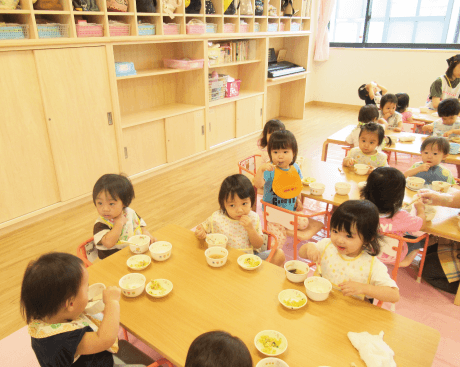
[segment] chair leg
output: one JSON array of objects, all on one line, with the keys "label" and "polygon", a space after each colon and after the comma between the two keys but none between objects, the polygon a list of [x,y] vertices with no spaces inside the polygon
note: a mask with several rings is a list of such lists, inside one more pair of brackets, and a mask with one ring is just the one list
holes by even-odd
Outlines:
[{"label": "chair leg", "polygon": [[128,333],[126,329],[122,327],[125,340],[128,341],[129,341],[128,334]]}]

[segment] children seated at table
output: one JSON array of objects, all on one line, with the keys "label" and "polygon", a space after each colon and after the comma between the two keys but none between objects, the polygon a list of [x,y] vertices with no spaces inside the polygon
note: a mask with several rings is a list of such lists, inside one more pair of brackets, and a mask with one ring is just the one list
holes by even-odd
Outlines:
[{"label": "children seated at table", "polygon": [[103,301],[105,305],[104,316],[102,322],[83,313],[88,303],[88,273],[81,259],[73,255],[65,253],[48,253],[29,263],[24,275],[21,291],[21,311],[27,322],[33,349],[41,366],[59,367],[76,366],[113,366],[114,361],[112,354],[118,351],[117,335],[119,329],[120,307],[119,303],[120,295],[120,288],[112,286],[103,291]]},{"label": "children seated at table", "polygon": [[[195,234],[198,239],[205,239],[208,233],[218,233],[226,235],[228,239],[228,246],[250,252],[252,252],[264,260],[268,258],[270,250],[258,252],[264,243],[262,228],[258,214],[251,210],[255,200],[255,194],[253,185],[247,177],[241,174],[236,174],[226,178],[222,183],[218,198],[220,209],[214,213],[202,223],[196,227]],[[279,266],[284,265],[285,257],[283,251],[278,248],[272,258],[272,263]]]},{"label": "children seated at table", "polygon": [[[369,123],[360,127],[359,139],[358,146],[351,149],[343,160],[343,164],[345,167],[352,166],[357,163],[369,165],[371,168],[375,167],[388,166],[386,154],[378,150],[378,148],[383,142],[385,137],[383,128],[380,124],[374,123]],[[389,144],[391,145],[391,138],[388,137]]]},{"label": "children seated at table", "polygon": [[[380,216],[380,227],[382,232],[395,234],[402,237],[417,238],[410,234],[421,230],[425,222],[425,211],[424,204],[417,200],[413,205],[417,214],[413,215],[402,208],[405,192],[406,181],[402,172],[392,167],[382,167],[374,170],[368,177],[366,186],[362,190],[361,194],[362,198],[370,201],[377,206]],[[383,262],[387,264],[394,264],[396,257],[396,252],[393,247],[398,245],[398,240],[387,237],[380,242],[381,250],[378,258]],[[407,266],[412,262],[420,248],[424,247],[425,239],[415,243],[404,243],[400,259],[401,259],[400,266]]]},{"label": "children seated at table", "polygon": [[396,111],[400,113],[402,118],[402,122],[405,123],[412,123],[413,121],[412,116],[412,112],[407,110],[408,106],[409,108],[409,103],[410,99],[408,94],[406,93],[396,93],[395,96],[396,96],[398,101],[396,109]]},{"label": "children seated at table", "polygon": [[382,98],[380,102],[380,107],[381,109],[379,113],[379,118],[378,123],[383,125],[385,129],[390,129],[396,132],[402,131],[402,117],[400,113],[396,111],[396,108],[398,103],[398,99],[396,95],[387,93]]},{"label": "children seated at table", "polygon": [[361,85],[358,90],[358,94],[360,99],[364,100],[366,105],[370,104],[379,105],[382,97],[384,95],[387,93],[387,89],[383,86],[373,81],[369,83]]},{"label": "children seated at table", "polygon": [[315,243],[308,243],[302,246],[299,251],[299,256],[310,260],[321,265],[322,276],[330,281],[335,288],[339,288],[345,296],[353,296],[363,299],[371,299],[376,298],[384,302],[399,302],[399,290],[394,280],[390,278],[387,268],[376,256],[380,251],[379,240],[379,214],[375,205],[367,200],[348,200],[339,206],[333,213],[330,224],[331,230],[331,239],[327,238]]},{"label": "children seated at table", "polygon": [[362,107],[359,112],[358,119],[359,123],[358,124],[347,137],[345,140],[352,147],[357,147],[359,144],[359,137],[361,130],[361,126],[371,122],[377,122],[379,115],[379,111],[376,105],[372,104],[369,104]]},{"label": "children seated at table", "polygon": [[273,132],[281,130],[285,130],[285,125],[281,121],[276,119],[272,119],[267,122],[264,127],[261,137],[258,141],[257,144],[261,152],[261,158],[263,163],[270,162],[270,158],[267,151],[268,142]]},{"label": "children seated at table", "polygon": [[[292,211],[303,211],[303,206],[301,198],[302,184],[302,174],[299,167],[296,162],[298,150],[297,142],[293,134],[287,130],[282,130],[273,133],[270,138],[268,146],[268,152],[272,163],[265,163],[260,166],[254,179],[254,185],[259,189],[264,189],[263,201],[283,208]],[[302,218],[298,217],[298,226],[297,237],[302,240],[306,240],[310,238],[315,234],[323,227],[322,223],[313,219]],[[277,237],[280,249],[284,244],[288,235],[294,235],[279,223],[268,222],[267,229]]]},{"label": "children seated at table", "polygon": [[426,184],[432,184],[433,181],[440,181],[447,182],[451,184],[455,184],[455,180],[450,170],[440,164],[443,159],[449,154],[450,145],[447,139],[443,137],[437,137],[433,136],[427,138],[422,144],[420,149],[421,153],[422,161],[414,164],[404,173],[405,177],[411,177],[413,176],[423,178]]},{"label": "children seated at table", "polygon": [[460,101],[456,98],[449,98],[441,101],[438,106],[438,113],[439,119],[430,124],[423,126],[422,131],[430,133],[434,136],[442,136],[451,138],[460,136],[460,121],[458,121],[458,117],[460,113]]},{"label": "children seated at table", "polygon": [[185,367],[252,367],[252,357],[247,347],[242,340],[223,331],[210,331],[202,334],[195,339],[190,346],[186,358]]},{"label": "children seated at table", "polygon": [[134,189],[129,179],[123,175],[115,174],[106,174],[98,179],[93,189],[93,201],[100,217],[96,220],[93,230],[94,242],[98,251],[98,256],[101,260],[115,253],[128,245],[120,243],[120,241],[126,241],[131,237],[135,235],[143,234],[150,237],[150,243],[155,242],[155,238],[147,231],[145,222],[134,210],[129,207],[134,196]]}]

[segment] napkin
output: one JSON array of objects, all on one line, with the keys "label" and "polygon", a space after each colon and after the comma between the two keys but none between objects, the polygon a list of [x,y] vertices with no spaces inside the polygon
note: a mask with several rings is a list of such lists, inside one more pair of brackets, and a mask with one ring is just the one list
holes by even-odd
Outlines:
[{"label": "napkin", "polygon": [[396,364],[393,358],[394,354],[393,350],[383,341],[384,332],[382,331],[377,335],[372,335],[367,332],[356,333],[354,332],[348,332],[348,337],[355,348],[359,351],[361,359],[365,362],[368,367],[396,367]]}]

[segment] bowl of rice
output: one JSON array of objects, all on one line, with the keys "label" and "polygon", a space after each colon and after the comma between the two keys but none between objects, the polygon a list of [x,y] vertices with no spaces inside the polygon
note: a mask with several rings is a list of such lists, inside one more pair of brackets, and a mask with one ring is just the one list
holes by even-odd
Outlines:
[{"label": "bowl of rice", "polygon": [[309,298],[314,301],[323,301],[327,299],[332,289],[332,285],[330,281],[322,277],[317,276],[313,276],[306,279],[304,283],[306,289],[306,293]]}]

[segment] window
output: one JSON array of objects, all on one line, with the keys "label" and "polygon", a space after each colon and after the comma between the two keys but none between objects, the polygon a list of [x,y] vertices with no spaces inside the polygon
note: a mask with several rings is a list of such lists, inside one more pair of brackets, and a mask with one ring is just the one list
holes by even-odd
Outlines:
[{"label": "window", "polygon": [[399,48],[459,48],[460,40],[459,34],[460,28],[460,0],[337,0],[330,22],[329,37],[332,46]]}]

